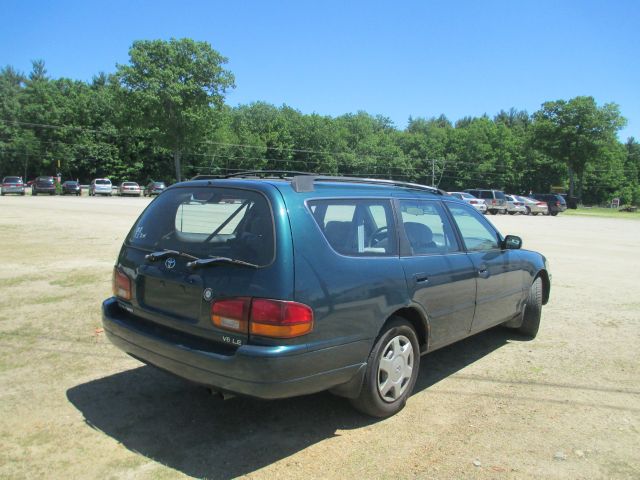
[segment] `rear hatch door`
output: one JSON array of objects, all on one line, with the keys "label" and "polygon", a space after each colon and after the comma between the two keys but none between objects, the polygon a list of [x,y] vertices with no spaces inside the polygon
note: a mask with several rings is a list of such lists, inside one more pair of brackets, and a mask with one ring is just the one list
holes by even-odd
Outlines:
[{"label": "rear hatch door", "polygon": [[133,227],[118,262],[133,279],[134,287],[132,306],[137,314],[153,322],[209,339],[229,342],[230,336],[242,344],[248,340],[246,333],[221,329],[211,323],[211,306],[214,301],[232,298],[262,298],[291,299],[293,294],[293,273],[290,249],[282,248],[287,245],[288,216],[274,220],[274,195],[280,196],[277,190],[263,192],[254,190],[211,186],[171,187],[148,206]]}]

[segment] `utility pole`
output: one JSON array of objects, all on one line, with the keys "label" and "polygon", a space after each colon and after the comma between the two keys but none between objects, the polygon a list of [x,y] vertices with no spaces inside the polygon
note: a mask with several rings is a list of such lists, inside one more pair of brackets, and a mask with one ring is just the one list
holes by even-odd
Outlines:
[{"label": "utility pole", "polygon": [[436,158],[432,159],[432,179],[431,186],[435,187],[435,159]]},{"label": "utility pole", "polygon": [[25,184],[28,180],[27,176],[28,170],[28,162],[29,158],[28,149],[26,145],[25,146],[25,169],[23,181],[24,181]]}]

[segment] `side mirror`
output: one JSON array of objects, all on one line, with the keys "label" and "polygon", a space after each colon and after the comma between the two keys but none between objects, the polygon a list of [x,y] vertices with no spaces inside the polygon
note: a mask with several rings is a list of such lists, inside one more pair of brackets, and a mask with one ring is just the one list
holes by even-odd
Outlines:
[{"label": "side mirror", "polygon": [[507,235],[504,239],[502,243],[502,249],[520,249],[522,246],[522,240],[520,237],[513,235]]}]

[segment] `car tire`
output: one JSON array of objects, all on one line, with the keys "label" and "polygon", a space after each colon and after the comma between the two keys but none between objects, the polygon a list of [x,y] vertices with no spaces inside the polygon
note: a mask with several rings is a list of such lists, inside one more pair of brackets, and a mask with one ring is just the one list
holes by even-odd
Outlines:
[{"label": "car tire", "polygon": [[[351,404],[359,411],[370,416],[380,418],[391,416],[401,410],[405,405],[414,388],[418,373],[420,361],[420,351],[416,332],[409,322],[399,317],[392,317],[376,341],[369,355],[362,388],[358,397],[351,400]],[[394,371],[389,371],[381,364],[383,360],[386,366]],[[383,393],[388,383],[389,388]]]},{"label": "car tire", "polygon": [[489,210],[490,214],[492,215],[496,215],[497,213],[497,211],[495,210]]},{"label": "car tire", "polygon": [[551,212],[550,215],[553,216],[557,216],[558,214],[557,210],[556,212]]},{"label": "car tire", "polygon": [[521,334],[530,338],[535,338],[538,332],[540,323],[542,308],[542,296],[543,290],[541,277],[537,277],[531,286],[524,308],[522,325],[516,330]]},{"label": "car tire", "polygon": [[531,215],[531,211],[530,207],[525,207],[526,211],[523,213],[526,215]]},{"label": "car tire", "polygon": [[515,212],[508,212],[509,215],[514,215],[517,213]]}]

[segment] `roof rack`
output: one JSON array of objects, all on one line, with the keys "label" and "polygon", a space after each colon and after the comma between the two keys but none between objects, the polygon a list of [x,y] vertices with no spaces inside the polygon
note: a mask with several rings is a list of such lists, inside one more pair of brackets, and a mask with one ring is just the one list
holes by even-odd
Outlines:
[{"label": "roof rack", "polygon": [[234,173],[221,175],[201,174],[195,176],[190,180],[222,179],[231,178],[291,178],[295,176],[306,175],[316,175],[312,173],[296,171],[280,170],[252,170],[248,171],[241,171]]},{"label": "roof rack", "polygon": [[196,175],[192,180],[218,179],[241,178],[271,178],[290,179],[292,187],[296,192],[310,192],[315,190],[315,182],[337,182],[352,183],[393,186],[425,191],[440,195],[448,195],[448,193],[435,187],[415,183],[385,179],[378,179],[361,177],[339,176],[317,174],[305,172],[282,170],[253,170],[224,175]]},{"label": "roof rack", "polygon": [[448,195],[447,192],[435,187],[408,182],[384,179],[378,179],[359,177],[338,176],[316,175],[302,175],[293,177],[292,182],[292,188],[297,192],[305,192],[314,191],[314,182],[334,182],[355,183],[375,185],[380,185],[393,186],[426,191],[440,195]]}]

